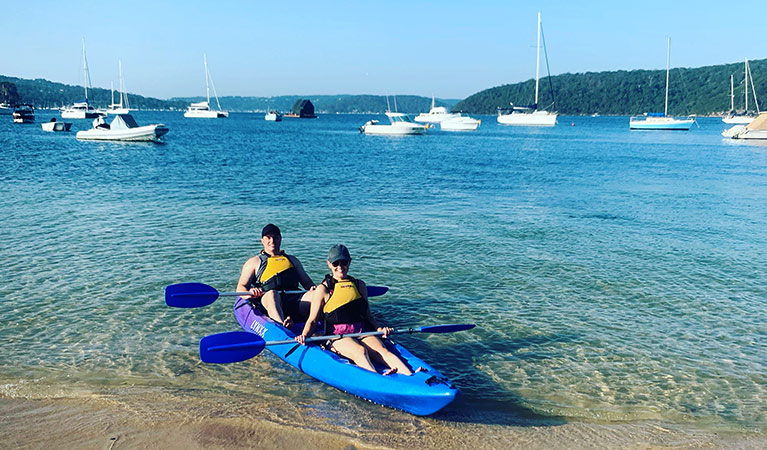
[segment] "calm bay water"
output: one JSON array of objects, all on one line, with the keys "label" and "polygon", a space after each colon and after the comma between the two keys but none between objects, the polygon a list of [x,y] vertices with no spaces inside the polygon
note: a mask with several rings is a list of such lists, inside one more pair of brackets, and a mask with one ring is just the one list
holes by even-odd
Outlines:
[{"label": "calm bay water", "polygon": [[[372,309],[382,322],[395,326],[472,322],[476,330],[448,335],[404,337],[399,340],[459,384],[464,396],[434,417],[447,428],[467,423],[509,426],[593,422],[606,424],[652,422],[727,431],[764,432],[767,421],[767,218],[767,146],[722,141],[720,119],[701,119],[691,132],[630,132],[627,118],[561,118],[558,127],[543,129],[501,127],[486,116],[478,132],[401,138],[363,136],[356,129],[371,117],[348,115],[267,124],[259,114],[234,114],[227,120],[190,120],[177,113],[135,113],[140,124],[163,122],[171,128],[164,144],[79,143],[72,133],[43,133],[39,127],[0,123],[0,343],[0,396],[34,398],[147,395],[169,402],[181,398],[200,406],[187,414],[205,416],[213,408],[247,415],[248,405],[263,404],[259,414],[288,424],[287,411],[349,431],[364,415],[367,429],[393,433],[404,415],[345,395],[294,370],[267,352],[247,362],[223,366],[203,365],[197,358],[197,341],[205,335],[238,329],[228,298],[194,311],[165,308],[162,288],[171,283],[200,280],[226,292],[234,289],[241,265],[259,249],[260,227],[272,221],[283,229],[283,248],[299,257],[316,283],[325,275],[324,258],[331,244],[346,243],[354,258],[352,273],[372,284],[390,286],[388,295],[374,299]],[[89,121],[76,121],[73,128],[84,129]],[[53,115],[38,111],[38,122]]]}]

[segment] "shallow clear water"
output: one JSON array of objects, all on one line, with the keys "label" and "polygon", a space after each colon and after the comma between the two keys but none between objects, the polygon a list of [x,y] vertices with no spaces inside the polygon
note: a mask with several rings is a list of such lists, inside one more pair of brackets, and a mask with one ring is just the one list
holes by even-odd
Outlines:
[{"label": "shallow clear water", "polygon": [[[0,124],[0,391],[0,395],[39,398],[109,392],[116,396],[160,391],[171,397],[196,399],[202,407],[228,405],[235,413],[249,402],[285,412],[296,406],[310,416],[354,428],[361,413],[384,433],[402,413],[371,405],[308,378],[268,353],[238,365],[212,366],[198,362],[196,342],[205,335],[238,329],[228,298],[194,311],[165,308],[162,288],[173,283],[200,280],[224,291],[234,290],[241,264],[258,251],[261,226],[272,221],[283,229],[283,248],[299,257],[316,282],[325,274],[324,257],[331,244],[346,243],[354,258],[352,273],[372,284],[390,286],[390,292],[371,305],[379,320],[393,326],[472,322],[478,328],[457,334],[404,337],[399,341],[454,380],[464,395],[436,417],[451,421],[502,424],[583,422],[616,423],[654,421],[726,430],[763,430],[767,419],[767,213],[767,147],[722,140],[720,119],[701,119],[691,132],[630,132],[627,118],[562,117],[557,127],[542,129],[500,127],[487,116],[477,132],[398,138],[363,136],[356,128],[372,117],[345,115],[270,123],[257,114],[234,114],[227,120],[190,120],[178,113],[135,113],[140,124],[163,122],[171,128],[164,144],[79,143],[72,133],[44,133],[38,125]],[[88,121],[75,121],[74,130],[88,127]],[[38,123],[53,115],[38,111]]]}]

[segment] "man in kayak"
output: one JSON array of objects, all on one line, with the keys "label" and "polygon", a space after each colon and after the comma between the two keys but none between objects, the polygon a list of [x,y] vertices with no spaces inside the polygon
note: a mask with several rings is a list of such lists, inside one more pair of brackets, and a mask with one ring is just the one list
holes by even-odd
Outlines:
[{"label": "man in kayak", "polygon": [[[321,312],[326,335],[358,333],[363,331],[381,331],[385,339],[394,329],[386,327],[378,327],[370,311],[365,283],[348,275],[351,257],[347,248],[343,245],[334,245],[329,251],[327,265],[331,272],[316,289],[313,294],[309,316],[301,334],[296,337],[296,341],[305,345],[306,338],[311,336]],[[331,350],[352,360],[357,366],[370,371],[377,372],[371,359],[389,367],[384,376],[395,372],[410,376],[412,372],[400,358],[389,350],[378,336],[366,336],[361,338],[344,337],[330,342]]]},{"label": "man in kayak", "polygon": [[[263,227],[261,241],[263,248],[259,255],[250,258],[243,265],[237,287],[237,292],[250,291],[252,299],[260,299],[260,305],[272,319],[290,329],[294,321],[299,321],[308,315],[315,285],[295,256],[289,255],[280,249],[282,236],[278,227],[272,223]],[[299,283],[308,291],[304,293],[287,293],[283,291],[297,291]]]}]

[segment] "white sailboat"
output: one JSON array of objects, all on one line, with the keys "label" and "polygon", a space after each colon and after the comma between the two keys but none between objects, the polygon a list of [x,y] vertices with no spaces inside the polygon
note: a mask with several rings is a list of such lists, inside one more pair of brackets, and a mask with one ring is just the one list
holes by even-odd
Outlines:
[{"label": "white sailboat", "polygon": [[107,115],[130,114],[130,109],[127,94],[125,91],[123,79],[121,61],[118,59],[119,81],[118,91],[119,97],[119,103],[114,103],[114,91],[112,88],[112,101],[107,110]]},{"label": "white sailboat", "polygon": [[543,110],[538,110],[539,90],[540,49],[541,43],[541,15],[538,11],[537,55],[536,63],[535,104],[528,107],[515,107],[512,102],[511,108],[499,108],[497,120],[499,124],[510,125],[533,126],[554,126],[557,122],[557,113]]},{"label": "white sailboat", "polygon": [[99,111],[98,111],[88,104],[88,87],[91,85],[87,61],[84,38],[82,39],[82,54],[84,78],[84,85],[85,99],[79,102],[76,102],[72,105],[64,108],[61,112],[61,117],[69,119],[83,119],[100,117],[105,114]]},{"label": "white sailboat", "polygon": [[635,130],[689,130],[694,122],[693,118],[678,119],[673,117],[668,116],[668,99],[669,81],[670,59],[670,38],[669,36],[667,51],[667,65],[664,113],[647,113],[642,117],[630,117],[630,129]]},{"label": "white sailboat", "polygon": [[[734,104],[734,82],[732,74],[731,77],[731,109],[728,115],[722,118],[724,123],[733,124],[747,124],[754,120],[760,112],[756,95],[756,91],[754,85],[747,57],[745,60],[745,74],[744,85],[745,89],[744,106],[744,110],[741,112],[736,112]],[[749,79],[751,82],[752,90],[754,97],[754,103],[756,106],[756,115],[750,114],[748,112],[748,91]]]},{"label": "white sailboat", "polygon": [[767,140],[767,112],[761,112],[758,116],[747,125],[737,125],[723,132],[722,135],[733,139],[754,140]]},{"label": "white sailboat", "polygon": [[[188,108],[183,117],[192,118],[224,118],[229,116],[228,111],[222,111],[212,78],[209,74],[206,55],[204,53],[204,61],[206,85],[206,95],[207,101],[192,103]],[[209,84],[213,85],[214,95],[217,103],[218,109],[217,111],[210,108],[210,89]]]}]

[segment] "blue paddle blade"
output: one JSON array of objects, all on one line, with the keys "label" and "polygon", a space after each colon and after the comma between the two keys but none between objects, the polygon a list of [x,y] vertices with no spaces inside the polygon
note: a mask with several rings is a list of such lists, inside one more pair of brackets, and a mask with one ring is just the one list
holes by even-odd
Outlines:
[{"label": "blue paddle blade", "polygon": [[417,331],[427,333],[448,333],[462,331],[471,329],[475,327],[475,324],[454,324],[452,325],[446,325],[424,326],[418,328]]},{"label": "blue paddle blade", "polygon": [[200,283],[181,283],[167,286],[165,289],[165,301],[168,306],[183,308],[193,308],[206,306],[214,302],[219,296],[219,292],[211,286]]},{"label": "blue paddle blade", "polygon": [[201,339],[200,344],[200,357],[203,362],[210,363],[230,363],[242,361],[249,359],[259,354],[265,347],[265,341],[255,334],[243,331],[234,331],[207,336]]},{"label": "blue paddle blade", "polygon": [[389,288],[385,286],[367,286],[367,291],[368,297],[371,297],[380,296],[384,294],[388,291]]}]

